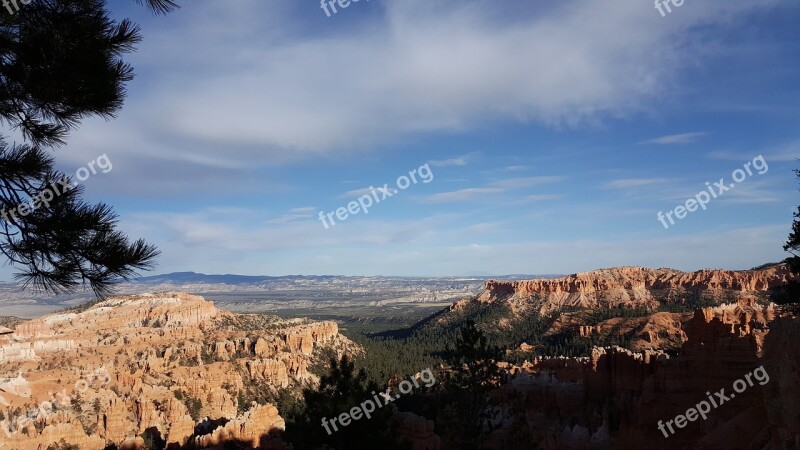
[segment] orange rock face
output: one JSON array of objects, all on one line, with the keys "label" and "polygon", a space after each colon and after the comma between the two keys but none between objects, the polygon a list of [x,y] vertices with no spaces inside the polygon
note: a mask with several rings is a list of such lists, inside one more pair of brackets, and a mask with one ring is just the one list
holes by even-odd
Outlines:
[{"label": "orange rock face", "polygon": [[[517,374],[508,388],[522,394],[531,432],[527,438],[540,443],[542,448],[670,448],[786,448],[784,444],[800,442],[800,345],[800,320],[795,313],[773,306],[759,306],[747,300],[736,303],[698,310],[685,326],[686,340],[677,356],[670,357],[659,351],[634,352],[618,348],[595,348],[590,358],[543,358],[510,371]],[[666,438],[658,428],[658,423],[675,418],[709,397],[707,393],[724,388],[731,394],[733,383],[763,366],[769,376],[769,381],[755,383],[708,415],[708,419],[692,422]]]},{"label": "orange rock face", "polygon": [[259,448],[263,439],[268,438],[269,434],[275,430],[285,430],[284,420],[280,417],[276,408],[272,404],[262,406],[256,406],[239,418],[229,421],[222,426],[215,427],[212,432],[195,438],[195,444],[200,448],[206,448],[232,441],[248,444],[251,448]]},{"label": "orange rock face", "polygon": [[201,448],[218,446],[232,439],[256,448],[275,439],[269,435],[284,429],[284,422],[276,408],[269,404],[250,404],[249,393],[256,388],[262,392],[296,388],[316,379],[307,369],[318,358],[316,350],[326,346],[338,352],[355,350],[357,346],[339,334],[335,322],[315,323],[299,319],[288,320],[266,316],[238,315],[216,309],[213,303],[195,295],[169,293],[110,298],[81,311],[57,313],[19,324],[0,349],[0,408],[6,419],[0,422],[0,450],[43,449],[62,440],[85,449],[103,449],[108,444],[138,448],[147,440],[168,445],[184,445],[189,442]]},{"label": "orange rock face", "polygon": [[737,297],[760,294],[793,278],[787,267],[780,265],[761,270],[741,271],[708,270],[686,273],[670,269],[650,269],[638,267],[623,267],[576,274],[561,278],[520,281],[487,281],[485,290],[478,298],[479,302],[492,303],[502,299],[530,303],[544,313],[565,307],[591,308],[629,306],[657,306],[665,297],[677,300],[686,293],[703,293],[723,303],[726,295]]}]

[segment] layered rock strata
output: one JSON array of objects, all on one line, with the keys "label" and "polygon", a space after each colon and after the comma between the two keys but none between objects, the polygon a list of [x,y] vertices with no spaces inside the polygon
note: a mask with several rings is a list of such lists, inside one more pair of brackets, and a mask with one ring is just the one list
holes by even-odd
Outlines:
[{"label": "layered rock strata", "polygon": [[771,289],[795,278],[785,265],[777,265],[765,269],[744,271],[704,270],[688,273],[670,269],[651,269],[639,267],[622,267],[575,274],[560,278],[519,281],[488,281],[484,290],[476,299],[482,303],[492,303],[502,301],[529,303],[543,313],[549,312],[567,307],[591,308],[647,306],[654,307],[664,304],[685,301],[688,297],[701,296],[723,303],[737,300],[742,297],[765,294]]},{"label": "layered rock strata", "polygon": [[336,323],[281,319],[277,317],[238,315],[216,309],[213,303],[197,296],[178,293],[165,293],[111,298],[81,310],[58,313],[18,324],[0,349],[0,409],[5,419],[0,421],[0,450],[45,448],[62,440],[88,450],[101,450],[110,444],[135,448],[143,441],[163,443],[165,448],[190,443],[199,448],[213,448],[230,440],[257,448],[285,427],[284,422],[273,404],[251,404],[253,391],[276,393],[282,389],[296,389],[315,380],[308,367],[318,361],[323,347],[340,353],[357,349],[354,344],[339,334]]}]

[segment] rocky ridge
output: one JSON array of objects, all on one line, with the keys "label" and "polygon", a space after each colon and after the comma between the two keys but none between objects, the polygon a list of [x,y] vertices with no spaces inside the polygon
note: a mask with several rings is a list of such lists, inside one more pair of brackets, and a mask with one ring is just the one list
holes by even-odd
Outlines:
[{"label": "rocky ridge", "polygon": [[[621,448],[731,448],[733,442],[740,448],[787,448],[784,444],[800,442],[800,420],[796,414],[800,409],[800,361],[797,343],[800,339],[800,320],[795,312],[771,305],[765,306],[743,299],[736,303],[697,310],[685,326],[686,340],[677,356],[671,357],[660,351],[647,350],[635,352],[617,347],[596,348],[588,358],[538,358],[522,365],[506,367],[515,376],[506,390],[521,394],[531,436],[526,437],[549,449]],[[729,393],[733,383],[762,365],[771,379],[765,383],[757,383],[714,410],[707,420],[691,422],[677,433],[665,438],[657,427],[659,420],[666,421],[684,412],[706,397],[705,392],[726,388]],[[496,449],[520,438],[507,430],[500,430],[494,436],[493,444]]]},{"label": "rocky ridge", "polygon": [[212,448],[230,440],[256,448],[285,425],[274,405],[262,403],[265,396],[317,381],[308,367],[318,361],[323,348],[337,353],[358,351],[354,344],[339,334],[335,322],[313,322],[256,315],[238,315],[216,309],[213,303],[197,296],[178,293],[165,293],[110,298],[81,311],[62,312],[18,324],[0,348],[0,408],[4,418],[0,422],[0,450],[44,448],[61,440],[87,450],[104,449],[108,444],[142,449],[145,441],[164,444],[162,448],[191,442],[198,448]]},{"label": "rocky ridge", "polygon": [[793,276],[785,265],[776,265],[760,270],[737,271],[719,270],[704,270],[688,273],[670,269],[651,269],[639,267],[621,267],[574,274],[561,278],[518,281],[487,281],[485,289],[475,300],[482,303],[505,302],[516,308],[534,307],[542,314],[569,307],[584,308],[633,307],[637,306],[654,307],[664,304],[685,301],[688,296],[702,296],[719,304],[728,301],[735,301],[742,297],[767,294],[769,289],[792,280]]}]

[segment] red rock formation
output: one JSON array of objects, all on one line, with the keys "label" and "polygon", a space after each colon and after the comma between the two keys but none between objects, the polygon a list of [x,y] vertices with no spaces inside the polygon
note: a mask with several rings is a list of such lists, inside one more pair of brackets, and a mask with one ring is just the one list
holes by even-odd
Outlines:
[{"label": "red rock formation", "polygon": [[168,430],[165,434],[168,448],[172,444],[184,445],[194,432],[194,428],[195,424],[184,404],[173,397],[167,398],[167,408],[165,416],[165,422],[168,426]]},{"label": "red rock formation", "polygon": [[275,430],[285,431],[285,422],[279,415],[277,409],[272,405],[254,406],[241,417],[230,421],[224,425],[217,427],[211,432],[195,438],[195,444],[200,448],[210,447],[231,441],[240,442],[248,445],[252,448],[259,448],[262,442]]},{"label": "red rock formation", "polygon": [[90,327],[95,332],[106,330],[140,328],[152,326],[171,328],[186,327],[184,328],[201,327],[210,323],[212,319],[222,315],[231,316],[231,313],[218,311],[212,302],[204,300],[202,297],[179,293],[164,293],[110,298],[97,304],[82,312],[57,313],[19,324],[15,327],[15,338],[22,339],[35,337],[40,338],[57,333],[63,335],[79,327]]},{"label": "red rock formation", "polygon": [[328,342],[338,335],[338,325],[334,322],[320,322],[304,326],[294,327],[288,330],[284,335],[284,340],[290,351],[298,351],[307,354],[311,353],[315,344]]},{"label": "red rock formation", "polygon": [[[314,378],[308,371],[309,364],[318,362],[314,350],[326,345],[338,352],[357,347],[341,335],[335,322],[308,323],[304,321],[238,315],[217,310],[212,303],[197,296],[175,293],[110,298],[79,312],[62,312],[19,324],[12,335],[13,341],[0,347],[0,385],[14,388],[15,395],[4,395],[0,408],[17,426],[0,422],[0,434],[5,426],[9,439],[0,436],[0,450],[27,450],[40,446],[42,450],[62,439],[85,448],[104,448],[106,442],[137,449],[143,445],[141,434],[155,432],[170,444],[185,445],[190,438],[205,447],[222,444],[228,438],[246,441],[257,447],[270,431],[283,429],[283,422],[274,406],[257,406],[244,415],[240,414],[239,395],[256,385],[260,389],[299,389]],[[34,421],[24,421],[13,408],[31,408],[51,399],[51,390],[59,393],[58,414],[46,413]],[[201,419],[208,416],[215,423],[227,422],[208,432],[209,436],[194,436],[196,423],[190,413]]]},{"label": "red rock formation", "polygon": [[[617,348],[595,349],[590,358],[545,358],[509,371],[517,374],[508,388],[523,393],[531,433],[525,438],[551,449],[572,448],[786,448],[785,443],[800,443],[800,353],[800,318],[776,307],[761,307],[749,300],[734,304],[698,310],[685,327],[687,340],[677,357],[670,358],[663,353],[647,351],[636,353]],[[692,422],[666,439],[658,428],[659,420],[666,422],[706,399],[708,391],[715,392],[724,387],[731,394],[734,381],[742,379],[763,364],[771,380],[766,383],[756,383],[709,414],[708,419]]]},{"label": "red rock formation", "polygon": [[746,296],[765,292],[770,288],[784,283],[794,277],[785,265],[780,265],[761,270],[741,271],[705,270],[689,273],[668,269],[650,269],[638,267],[622,267],[575,274],[563,278],[520,281],[487,281],[485,291],[476,299],[481,303],[491,303],[511,298],[521,301],[531,301],[542,313],[569,306],[587,308],[626,306],[653,306],[659,303],[658,299],[688,292],[703,292],[708,295],[719,297],[721,303],[725,294]]},{"label": "red rock formation", "polygon": [[118,441],[120,437],[124,437],[134,433],[137,425],[131,420],[129,407],[123,399],[112,397],[98,418],[98,435],[103,438],[109,441]]}]

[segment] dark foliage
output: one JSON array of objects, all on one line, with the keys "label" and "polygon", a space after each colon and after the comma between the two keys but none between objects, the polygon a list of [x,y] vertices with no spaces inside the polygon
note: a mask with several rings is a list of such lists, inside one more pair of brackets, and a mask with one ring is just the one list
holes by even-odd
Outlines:
[{"label": "dark foliage", "polygon": [[[784,246],[783,249],[793,255],[784,261],[795,275],[800,275],[800,205],[794,215],[791,231]],[[774,287],[770,291],[770,299],[776,303],[781,304],[800,303],[800,281],[795,280],[791,280],[783,285]],[[800,168],[794,172],[800,177]]]},{"label": "dark foliage", "polygon": [[[21,134],[24,143],[10,143],[0,134],[0,250],[11,264],[20,269],[15,276],[26,285],[52,292],[69,291],[86,284],[99,296],[106,294],[114,280],[131,278],[137,271],[151,268],[158,251],[141,240],[131,241],[116,228],[118,218],[106,204],[89,205],[81,200],[82,189],[74,186],[64,174],[55,171],[47,148],[64,145],[69,131],[90,115],[111,119],[123,104],[126,83],[133,78],[133,68],[122,60],[123,55],[132,51],[141,38],[138,27],[127,19],[116,22],[109,17],[105,3],[100,0],[35,0],[20,7],[15,14],[0,14],[0,122]],[[164,13],[178,7],[170,0],[149,0],[144,2],[155,13]]]},{"label": "dark foliage", "polygon": [[[800,273],[800,206],[798,206],[798,210],[794,214],[794,218],[790,234],[784,246],[784,250],[790,252],[793,256],[788,258],[786,261],[794,273]],[[794,172],[800,177],[800,168]]]},{"label": "dark foliage", "polygon": [[477,328],[474,321],[467,320],[455,342],[455,347],[449,355],[450,370],[445,373],[441,399],[448,408],[436,415],[443,417],[437,424],[447,441],[457,444],[458,449],[479,449],[490,433],[495,430],[504,419],[499,410],[494,408],[489,396],[490,392],[501,386],[506,380],[497,363],[501,357],[500,348],[489,346],[487,336]]},{"label": "dark foliage", "polygon": [[358,420],[353,420],[346,426],[339,425],[337,430],[329,423],[330,435],[323,426],[323,419],[330,420],[375,397],[382,389],[376,384],[368,381],[366,372],[362,369],[356,371],[356,366],[345,354],[340,360],[331,359],[329,373],[322,376],[318,389],[306,389],[303,394],[304,400],[303,408],[294,417],[287,417],[286,440],[297,448],[310,449],[335,448],[340,450],[373,449],[379,448],[388,450],[396,448],[390,436],[390,409],[379,407],[371,414],[371,418],[362,417]]},{"label": "dark foliage", "polygon": [[64,439],[61,439],[58,444],[52,444],[47,447],[47,450],[79,450],[80,448],[78,445],[66,443]]}]

